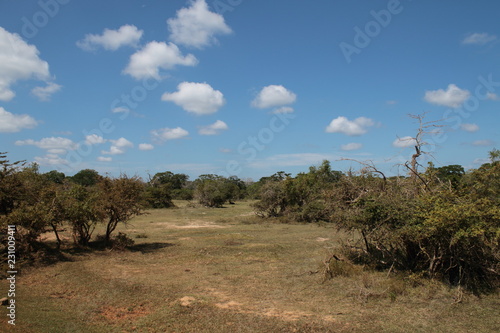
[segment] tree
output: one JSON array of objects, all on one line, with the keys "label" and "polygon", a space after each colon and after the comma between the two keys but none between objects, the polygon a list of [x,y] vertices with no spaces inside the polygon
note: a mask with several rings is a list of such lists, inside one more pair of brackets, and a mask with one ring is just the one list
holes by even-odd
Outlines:
[{"label": "tree", "polygon": [[17,202],[19,202],[23,192],[21,179],[19,177],[20,168],[26,163],[23,161],[18,161],[11,163],[7,158],[7,153],[0,153],[0,215],[7,215],[13,210]]},{"label": "tree", "polygon": [[495,148],[493,150],[489,152],[489,156],[491,163],[495,163],[500,161],[500,150]]},{"label": "tree", "polygon": [[61,205],[64,209],[63,214],[65,220],[72,226],[73,236],[75,244],[86,246],[89,242],[96,227],[99,222],[103,221],[106,216],[105,212],[101,204],[102,196],[95,186],[85,186],[78,184],[67,184],[61,195]]},{"label": "tree", "polygon": [[462,178],[465,174],[465,172],[464,168],[460,165],[450,165],[446,166],[440,167],[436,169],[436,175],[438,179],[444,182],[449,183],[455,188],[458,186]]},{"label": "tree", "polygon": [[208,207],[214,207],[218,208],[222,207],[224,203],[234,198],[235,194],[238,190],[238,186],[233,182],[229,181],[226,177],[211,174],[200,175],[195,182],[194,198],[201,204]]},{"label": "tree", "polygon": [[148,207],[156,209],[163,208],[169,208],[174,206],[174,203],[172,201],[172,191],[169,184],[162,184],[154,185],[148,184],[145,189],[144,195],[144,199],[148,206]]},{"label": "tree", "polygon": [[90,169],[85,169],[80,171],[70,178],[72,182],[84,186],[92,186],[97,184],[102,178],[103,177],[99,175],[97,171]]},{"label": "tree", "polygon": [[311,166],[308,173],[300,173],[294,178],[283,172],[278,173],[270,177],[264,177],[260,180],[265,183],[260,187],[259,195],[260,201],[254,205],[258,215],[272,217],[285,215],[293,220],[310,222],[324,220],[328,220],[330,212],[325,204],[325,195],[324,191],[331,187],[340,180],[342,173],[338,171],[331,170],[330,162],[325,159],[319,167]]},{"label": "tree", "polygon": [[148,181],[147,194],[147,200],[151,208],[166,208],[174,206],[172,199],[188,200],[192,199],[192,189],[187,187],[189,176],[185,174],[175,174],[169,171],[157,173]]},{"label": "tree", "polygon": [[54,170],[53,170],[44,174],[45,177],[49,180],[57,184],[62,184],[64,181],[66,177],[64,173]]},{"label": "tree", "polygon": [[418,115],[410,115],[408,116],[414,119],[417,119],[419,126],[417,130],[415,137],[408,139],[414,141],[415,153],[412,155],[411,160],[406,162],[405,165],[409,172],[410,178],[416,183],[417,179],[421,181],[425,188],[427,189],[427,184],[425,180],[421,177],[418,168],[420,165],[418,161],[422,155],[431,155],[430,153],[424,150],[424,146],[428,146],[431,144],[425,140],[425,136],[439,128],[443,126],[435,124],[441,121],[432,121],[424,122],[425,117],[426,113]]},{"label": "tree", "polygon": [[55,188],[49,185],[48,181],[39,173],[37,164],[32,164],[28,166],[18,170],[11,176],[16,178],[17,186],[16,194],[12,206],[7,215],[6,220],[8,224],[16,225],[17,229],[17,235],[19,247],[25,252],[34,251],[38,238],[46,229],[54,219],[53,208],[53,204],[55,196]]},{"label": "tree", "polygon": [[169,184],[171,189],[182,189],[186,184],[189,178],[189,176],[185,174],[175,174],[169,171],[158,173],[157,173],[150,179],[149,183],[153,185],[164,184]]},{"label": "tree", "polygon": [[257,215],[263,217],[278,217],[284,215],[287,207],[286,193],[285,188],[284,181],[271,181],[273,180],[265,182],[260,188],[259,195],[260,200],[253,204]]},{"label": "tree", "polygon": [[143,209],[142,200],[144,185],[141,179],[137,177],[130,178],[122,174],[119,178],[113,179],[107,177],[101,180],[98,185],[101,196],[100,204],[104,212],[106,228],[105,238],[105,242],[109,243],[112,232],[115,230],[119,223],[125,223],[133,217],[141,214]]}]

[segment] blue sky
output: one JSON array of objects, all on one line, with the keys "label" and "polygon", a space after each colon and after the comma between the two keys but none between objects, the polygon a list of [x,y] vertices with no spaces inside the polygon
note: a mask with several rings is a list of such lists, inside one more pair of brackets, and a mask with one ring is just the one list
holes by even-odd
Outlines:
[{"label": "blue sky", "polygon": [[429,1],[235,0],[119,0],[109,1],[49,0],[31,1],[1,0],[0,9],[0,151],[9,153],[10,160],[25,160],[39,163],[42,171],[59,170],[69,175],[87,167],[112,176],[124,173],[143,176],[169,170],[189,174],[192,180],[204,172],[258,179],[282,170],[295,174],[328,158],[334,169],[344,171],[359,164],[342,158],[372,162],[389,175],[406,172],[400,165],[411,156],[413,138],[419,125],[407,115],[426,113],[425,121],[443,120],[439,128],[430,128],[425,138],[436,165],[458,164],[474,169],[486,160],[488,152],[499,145],[500,77],[500,3],[493,1]]}]

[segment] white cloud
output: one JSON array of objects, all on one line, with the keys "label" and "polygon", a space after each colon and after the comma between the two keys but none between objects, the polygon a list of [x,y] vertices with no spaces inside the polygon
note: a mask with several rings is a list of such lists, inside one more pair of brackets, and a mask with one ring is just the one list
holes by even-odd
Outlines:
[{"label": "white cloud", "polygon": [[105,143],[106,141],[103,137],[96,134],[90,134],[92,135],[87,135],[85,139],[85,143],[86,143],[89,145],[93,145]]},{"label": "white cloud", "polygon": [[155,149],[153,148],[155,147],[151,144],[146,143],[143,143],[139,144],[139,149],[143,151],[147,151]]},{"label": "white cloud", "polygon": [[493,146],[494,144],[494,142],[490,140],[477,140],[472,143],[473,146]]},{"label": "white cloud", "polygon": [[104,162],[112,162],[112,157],[108,157],[100,156],[98,158],[97,156],[97,161]]},{"label": "white cloud", "polygon": [[346,117],[340,116],[337,118],[332,120],[330,124],[326,128],[326,132],[331,133],[342,133],[351,136],[358,136],[367,133],[367,128],[375,125],[375,122],[371,119],[365,117],[361,117],[357,118],[352,121],[348,120]]},{"label": "white cloud", "polygon": [[66,165],[67,165],[68,161],[62,158],[56,154],[46,154],[45,156],[41,157],[36,157],[34,158],[35,162],[42,166]]},{"label": "white cloud", "polygon": [[198,133],[201,135],[215,135],[220,134],[221,131],[226,130],[229,128],[227,124],[221,120],[217,120],[216,122],[210,125],[204,126],[200,128]]},{"label": "white cloud", "polygon": [[19,140],[14,143],[17,145],[32,145],[45,150],[50,154],[61,154],[65,153],[69,150],[74,150],[78,148],[78,144],[67,138],[59,137],[50,137],[46,138],[42,138],[39,142],[31,139],[25,140]]},{"label": "white cloud", "polygon": [[477,124],[469,123],[465,123],[461,125],[461,129],[468,132],[475,132],[479,130],[479,126]]},{"label": "white cloud", "polygon": [[161,98],[164,101],[170,101],[182,107],[186,111],[194,113],[198,115],[203,115],[215,113],[219,109],[225,104],[225,100],[221,92],[212,88],[209,84],[205,83],[183,82],[178,85],[178,91],[171,93],[164,93]]},{"label": "white cloud", "polygon": [[168,70],[169,69],[173,69],[176,65],[195,66],[198,62],[195,56],[191,54],[184,56],[175,44],[162,42],[152,41],[131,56],[128,66],[123,71],[124,74],[128,74],[137,79],[155,78],[155,79],[160,80],[161,78],[159,72],[160,69]]},{"label": "white cloud", "polygon": [[77,42],[78,47],[86,51],[91,51],[95,50],[99,47],[102,47],[106,50],[114,51],[123,46],[128,46],[137,47],[139,41],[143,35],[143,31],[138,29],[135,25],[123,25],[117,30],[105,29],[101,35],[87,34],[83,40]]},{"label": "white cloud", "polygon": [[180,139],[189,135],[189,132],[184,129],[180,128],[182,127],[179,127],[175,128],[164,128],[156,130],[151,131],[152,136],[160,141],[164,141],[171,140]]},{"label": "white cloud", "polygon": [[189,7],[180,9],[177,13],[176,17],[167,20],[168,27],[170,32],[170,39],[179,44],[192,47],[201,48],[217,43],[216,35],[226,35],[232,32],[231,28],[227,26],[222,15],[210,11],[205,0],[192,0]]},{"label": "white cloud", "polygon": [[394,105],[398,103],[396,100],[389,100],[385,102],[387,103],[385,104],[390,105]]},{"label": "white cloud", "polygon": [[7,111],[2,107],[0,107],[0,133],[12,133],[21,131],[23,129],[30,129],[35,127],[39,124],[35,119],[28,115],[24,114],[18,115],[11,113]]},{"label": "white cloud", "polygon": [[16,95],[11,89],[11,85],[20,80],[27,80],[32,79],[44,81],[50,81],[50,77],[49,66],[47,62],[40,59],[38,50],[34,45],[30,45],[23,40],[18,34],[10,33],[0,26],[0,101],[9,101]]},{"label": "white cloud", "polygon": [[40,101],[49,101],[52,94],[53,94],[60,90],[62,86],[54,83],[52,82],[47,82],[47,85],[44,87],[36,87],[31,91],[33,95],[37,96],[38,97]]},{"label": "white cloud", "polygon": [[499,101],[500,99],[500,98],[497,94],[489,92],[488,92],[486,96],[487,99],[495,101]]},{"label": "white cloud", "polygon": [[225,153],[227,154],[232,152],[234,150],[227,148],[221,148],[220,147],[219,152]]},{"label": "white cloud", "polygon": [[291,107],[285,106],[274,109],[273,112],[275,114],[280,114],[293,113],[294,111],[295,110]]},{"label": "white cloud", "polygon": [[454,84],[449,84],[446,91],[442,89],[437,90],[433,91],[426,91],[424,98],[425,101],[432,104],[454,108],[460,107],[470,96],[470,92],[459,88]]},{"label": "white cloud", "polygon": [[282,85],[270,85],[263,88],[252,102],[252,106],[260,109],[282,106],[291,104],[296,101],[296,95],[292,92],[288,90]]},{"label": "white cloud", "polygon": [[360,143],[347,143],[349,144],[341,145],[341,150],[345,151],[349,151],[361,149],[364,146]]},{"label": "white cloud", "polygon": [[471,45],[473,44],[478,45],[483,45],[493,41],[497,39],[497,36],[488,34],[489,33],[470,33],[472,34],[468,34],[462,41],[462,44]]},{"label": "white cloud", "polygon": [[133,143],[126,139],[122,137],[117,140],[110,140],[112,143],[109,151],[101,151],[102,154],[109,155],[114,155],[123,154],[126,152],[127,148],[131,148],[133,147]]},{"label": "white cloud", "polygon": [[393,141],[392,145],[395,147],[400,148],[404,148],[411,147],[416,145],[416,141],[413,137],[409,136],[404,136],[406,137],[397,138],[397,139]]}]

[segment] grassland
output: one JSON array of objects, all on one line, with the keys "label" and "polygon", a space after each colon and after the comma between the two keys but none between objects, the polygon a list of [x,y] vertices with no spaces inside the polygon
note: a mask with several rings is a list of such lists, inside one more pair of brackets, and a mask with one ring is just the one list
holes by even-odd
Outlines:
[{"label": "grassland", "polygon": [[[64,253],[67,260],[40,267],[25,269],[17,281],[17,318],[15,328],[1,320],[0,332],[276,332],[498,332],[500,327],[498,295],[488,295],[480,298],[433,281],[390,273],[372,271],[340,262],[334,268],[339,275],[325,281],[323,261],[334,253],[340,254],[340,245],[350,237],[331,226],[307,224],[285,224],[262,220],[254,216],[248,202],[239,202],[221,209],[189,208],[182,202],[177,202],[178,209],[152,210],[118,229],[135,240],[135,245],[125,251],[79,251],[67,249]],[[1,281],[1,290],[7,290],[7,281]],[[4,307],[1,314],[6,319]]]}]

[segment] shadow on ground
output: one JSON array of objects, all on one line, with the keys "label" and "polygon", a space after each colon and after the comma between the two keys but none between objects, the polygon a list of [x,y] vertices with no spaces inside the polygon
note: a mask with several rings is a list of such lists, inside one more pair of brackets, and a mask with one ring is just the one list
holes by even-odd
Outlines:
[{"label": "shadow on ground", "polygon": [[171,243],[153,242],[155,243],[146,243],[136,244],[132,246],[127,247],[127,249],[133,252],[150,253],[154,252],[154,251],[173,246],[175,246],[175,244]]}]

